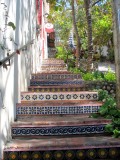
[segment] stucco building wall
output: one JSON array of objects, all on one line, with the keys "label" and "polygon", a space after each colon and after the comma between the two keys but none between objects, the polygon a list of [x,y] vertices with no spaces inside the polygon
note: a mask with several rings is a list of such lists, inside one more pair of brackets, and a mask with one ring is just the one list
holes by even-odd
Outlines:
[{"label": "stucco building wall", "polygon": [[[34,39],[33,44],[29,44],[24,50],[25,51],[20,50],[20,54],[16,54],[11,60],[10,64],[11,65],[6,68],[0,67],[0,159],[2,156],[2,150],[6,142],[6,141],[11,139],[10,128],[10,124],[15,120],[16,116],[16,103],[20,102],[20,91],[24,91],[27,90],[27,86],[29,85],[29,81],[31,72],[36,72],[37,69],[36,69],[40,62],[37,62],[38,56],[40,59],[38,52],[39,54],[39,44],[37,39],[36,38],[36,17],[35,0],[0,0],[0,44],[3,44],[7,49],[2,50],[0,47],[0,60],[1,60],[7,56],[8,49],[10,49],[10,54],[18,48],[19,48],[26,44],[30,41]],[[16,29],[14,30],[6,25],[10,21],[14,23],[16,27]],[[8,13],[8,14],[6,18],[5,14]],[[4,33],[3,30],[5,29],[6,26],[6,29]],[[12,40],[9,39],[11,38]]]}]

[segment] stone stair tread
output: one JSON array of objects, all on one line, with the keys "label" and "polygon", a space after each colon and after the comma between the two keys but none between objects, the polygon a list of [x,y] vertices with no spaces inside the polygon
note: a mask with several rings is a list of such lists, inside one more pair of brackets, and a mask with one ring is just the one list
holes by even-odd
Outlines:
[{"label": "stone stair tread", "polygon": [[[89,93],[93,94],[97,94],[99,92],[93,91],[74,91],[76,92],[70,91],[69,94],[74,94],[72,93],[76,94],[74,93],[79,94],[91,94]],[[23,93],[33,94],[33,92],[29,91],[23,91],[20,93],[24,94]],[[42,94],[48,94],[46,93],[51,94],[49,92],[45,92]],[[38,92],[34,92],[34,94],[38,94]],[[58,92],[56,92],[56,94],[61,94]],[[63,94],[68,94],[68,92],[67,92]],[[54,95],[54,92],[50,92],[53,93]]]},{"label": "stone stair tread", "polygon": [[51,58],[45,58],[47,59],[43,59],[43,63],[47,61],[48,62],[54,61],[59,62],[63,62],[65,61],[61,59]]},{"label": "stone stair tread", "polygon": [[51,64],[42,64],[40,68],[42,68],[42,67],[46,69],[48,67],[52,68],[57,67],[63,68],[67,67],[66,64],[53,64],[55,65]]},{"label": "stone stair tread", "polygon": [[[57,79],[50,80],[48,79],[44,80],[40,79],[32,79],[29,81],[39,81],[44,82],[42,81],[46,82],[45,81],[57,82],[61,81],[60,82],[73,81],[71,82],[78,81],[85,82],[81,79],[70,79],[64,80],[66,79],[59,79],[61,80]],[[70,85],[71,85],[71,84],[70,83]]]},{"label": "stone stair tread", "polygon": [[[66,71],[62,72],[64,71],[60,71],[58,72],[60,73],[56,72],[51,71],[51,73],[46,73],[48,72],[42,73],[39,72],[30,74],[34,76],[38,75],[51,74],[52,72],[53,75],[56,74],[54,75],[58,74],[56,75],[61,74],[68,74],[72,75],[73,74],[77,74],[77,73],[73,73],[69,71]],[[78,74],[78,75],[79,75],[80,74]]]},{"label": "stone stair tread", "polygon": [[21,103],[17,103],[17,106],[20,106],[18,107],[26,105],[24,106],[34,106],[32,105],[37,106],[43,106],[41,107],[46,106],[82,106],[82,105],[86,106],[91,105],[89,106],[94,106],[99,105],[100,106],[104,103],[99,101],[86,100],[82,101],[84,100],[79,100],[75,101],[77,100],[67,101],[62,101],[62,102],[58,100],[59,101],[38,101],[40,102],[36,101],[38,102],[32,101],[31,101],[27,103],[23,102]]},{"label": "stone stair tread", "polygon": [[53,138],[53,137],[38,139],[26,139],[28,140],[22,139],[15,139],[8,142],[4,149],[4,151],[38,151],[36,150],[43,151],[61,150],[78,149],[84,149],[101,148],[111,148],[120,147],[120,138],[118,139],[114,138],[110,136],[104,136],[98,137],[100,136],[88,137],[70,137],[70,136],[66,138],[60,138],[59,137]]},{"label": "stone stair tread", "polygon": [[50,74],[55,73],[59,73],[57,74],[62,73],[66,73],[67,71],[67,69],[63,70],[41,70],[38,72],[39,74],[44,73],[48,73]]},{"label": "stone stair tread", "polygon": [[42,66],[66,66],[66,64],[64,63],[57,63],[59,64],[55,63],[57,64],[51,63],[42,63],[41,67]]},{"label": "stone stair tread", "polygon": [[55,88],[70,88],[81,87],[84,86],[84,83],[82,86],[80,85],[64,85],[50,86],[40,86],[42,85],[36,86],[28,86],[28,88],[52,88],[50,89]]},{"label": "stone stair tread", "polygon": [[67,71],[67,68],[61,68],[63,69],[57,68],[47,68],[49,69],[44,70],[46,69],[41,69],[41,72],[43,72],[47,70],[48,72],[55,71],[59,72],[59,70],[62,71]]},{"label": "stone stair tread", "polygon": [[49,71],[43,71],[45,72],[41,71],[40,72],[34,73],[31,74],[33,75],[37,75],[50,74],[74,74],[69,71],[51,71],[47,72]]},{"label": "stone stair tread", "polygon": [[83,126],[88,125],[94,125],[107,124],[111,122],[111,120],[110,119],[100,118],[91,118],[86,115],[81,115],[83,116],[77,115],[61,115],[63,116],[57,115],[58,116],[51,115],[53,116],[41,116],[37,118],[38,117],[33,118],[33,117],[27,119],[27,116],[25,120],[24,118],[13,123],[12,122],[12,127],[32,127],[30,128],[34,127],[38,127],[37,126],[41,127],[45,127],[60,126],[76,126],[85,125]]}]

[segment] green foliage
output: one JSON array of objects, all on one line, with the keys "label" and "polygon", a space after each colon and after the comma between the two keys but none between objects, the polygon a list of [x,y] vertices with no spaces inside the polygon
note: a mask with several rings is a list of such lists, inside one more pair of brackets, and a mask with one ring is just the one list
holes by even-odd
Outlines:
[{"label": "green foliage", "polygon": [[109,91],[103,90],[100,89],[98,93],[99,101],[103,101],[109,97],[108,92]]},{"label": "green foliage", "polygon": [[[107,46],[111,45],[110,48],[109,57],[110,61],[112,60],[113,62],[113,54],[110,53],[113,51],[113,44],[112,37],[113,39],[112,15],[112,11],[111,0],[107,0],[105,1],[101,0],[101,3],[97,4],[92,7],[92,4],[97,1],[92,0],[91,3],[91,7],[90,9],[92,17],[92,21],[93,39],[93,45],[101,47],[102,46]],[[68,41],[69,34],[72,27],[73,26],[72,19],[71,4],[69,0],[63,1],[65,0],[48,0],[48,1],[50,4],[50,13],[48,17],[50,17],[49,21],[53,23],[54,23],[56,31],[57,31],[56,34],[61,39],[63,43]],[[76,1],[76,6],[75,4],[76,10],[75,9],[76,15],[75,14],[76,19],[76,23],[79,35],[81,38],[81,48],[84,50],[86,50],[88,46],[87,43],[87,27],[85,11],[84,6],[84,0],[78,0],[80,1]]]},{"label": "green foliage", "polygon": [[90,72],[82,74],[82,78],[86,81],[93,81],[94,79],[94,77],[92,73]]},{"label": "green foliage", "polygon": [[109,69],[104,75],[104,79],[107,81],[115,81],[116,80],[116,76],[114,72],[113,72]]},{"label": "green foliage", "polygon": [[79,72],[82,76],[82,71],[78,68],[75,67],[75,68],[70,67],[69,70],[72,72],[77,74],[78,73],[79,75]]},{"label": "green foliage", "polygon": [[102,106],[99,110],[99,113],[100,115],[105,117],[107,118],[111,117],[110,118],[114,115],[116,114],[116,102],[114,98],[108,94],[108,92],[104,90],[103,92],[103,90],[99,90],[98,95],[99,93],[99,100],[104,102]]},{"label": "green foliage", "polygon": [[60,39],[62,44],[66,44],[68,40],[69,34],[72,27],[72,23],[71,12],[69,9],[66,9],[66,3],[64,1],[60,0],[60,1],[56,3],[55,1],[50,0],[50,5],[53,5],[51,6],[53,7],[50,6],[50,13],[48,17],[50,22],[54,24],[56,32],[56,37],[57,35]]},{"label": "green foliage", "polygon": [[104,79],[104,73],[99,71],[95,71],[94,73],[93,71],[93,77],[94,75],[95,79],[100,80]]},{"label": "green foliage", "polygon": [[110,70],[110,69],[104,73],[99,71],[90,72],[86,72],[84,71],[80,68],[77,69],[75,68],[72,69],[71,67],[70,71],[74,72],[72,73],[76,73],[76,72],[81,74],[83,79],[83,80],[88,81],[97,81],[95,80],[99,81],[97,80],[102,81],[107,81],[111,82],[116,80],[116,76],[115,73]]},{"label": "green foliage", "polygon": [[112,120],[111,124],[106,125],[105,130],[110,133],[114,135],[113,136],[116,138],[119,138],[120,136],[120,110],[117,111],[118,113],[117,117],[119,118],[115,118],[116,116],[113,117]]},{"label": "green foliage", "polygon": [[112,37],[113,37],[112,20],[112,11],[111,0],[108,0],[106,1],[100,5],[96,5],[92,8],[93,24],[93,30],[94,44],[101,46],[106,45],[108,45],[108,42],[111,41]]},{"label": "green foliage", "polygon": [[64,46],[59,46],[58,48],[57,46],[57,51],[56,58],[64,60],[65,63],[67,64],[68,68],[74,68],[75,66],[75,61],[73,53],[72,54],[71,50],[66,50]]},{"label": "green foliage", "polygon": [[17,29],[16,28],[13,22],[8,22],[8,26],[12,27],[13,30]]},{"label": "green foliage", "polygon": [[113,136],[117,138],[120,137],[120,109],[117,108],[116,104],[116,100],[112,97],[109,95],[107,91],[99,90],[99,100],[102,101],[103,101],[103,105],[101,107],[98,112],[98,114],[93,114],[91,115],[95,118],[100,117],[110,118],[112,120],[111,124],[106,125],[105,130],[110,133],[114,135]]}]

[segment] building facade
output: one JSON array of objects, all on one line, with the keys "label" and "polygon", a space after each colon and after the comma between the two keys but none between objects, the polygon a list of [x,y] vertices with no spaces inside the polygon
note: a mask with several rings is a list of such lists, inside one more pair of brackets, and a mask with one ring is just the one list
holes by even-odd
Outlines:
[{"label": "building facade", "polygon": [[[45,23],[44,14],[46,13],[46,9],[49,13],[49,4],[44,0],[0,0],[0,157],[2,160],[2,151],[7,141],[11,140],[10,128],[10,124],[15,121],[16,117],[16,103],[20,102],[20,91],[26,91],[29,84],[30,77],[31,73],[35,73],[40,70],[40,66],[42,59],[48,57],[47,50],[47,33],[45,30]],[[11,57],[10,61],[3,63],[5,58],[13,53],[15,52],[14,56]]]}]

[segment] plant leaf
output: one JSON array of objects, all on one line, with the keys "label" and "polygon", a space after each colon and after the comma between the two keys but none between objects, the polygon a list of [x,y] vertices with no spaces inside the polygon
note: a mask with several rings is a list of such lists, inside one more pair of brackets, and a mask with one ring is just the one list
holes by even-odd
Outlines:
[{"label": "plant leaf", "polygon": [[115,127],[111,124],[107,124],[105,127],[105,131],[111,133],[113,132],[114,128]]},{"label": "plant leaf", "polygon": [[112,132],[114,133],[114,137],[117,138],[120,136],[120,131],[116,129]]},{"label": "plant leaf", "polygon": [[4,46],[1,45],[1,49],[4,50]]},{"label": "plant leaf", "polygon": [[8,22],[8,26],[12,27],[13,30],[17,29],[16,28],[13,22]]}]

